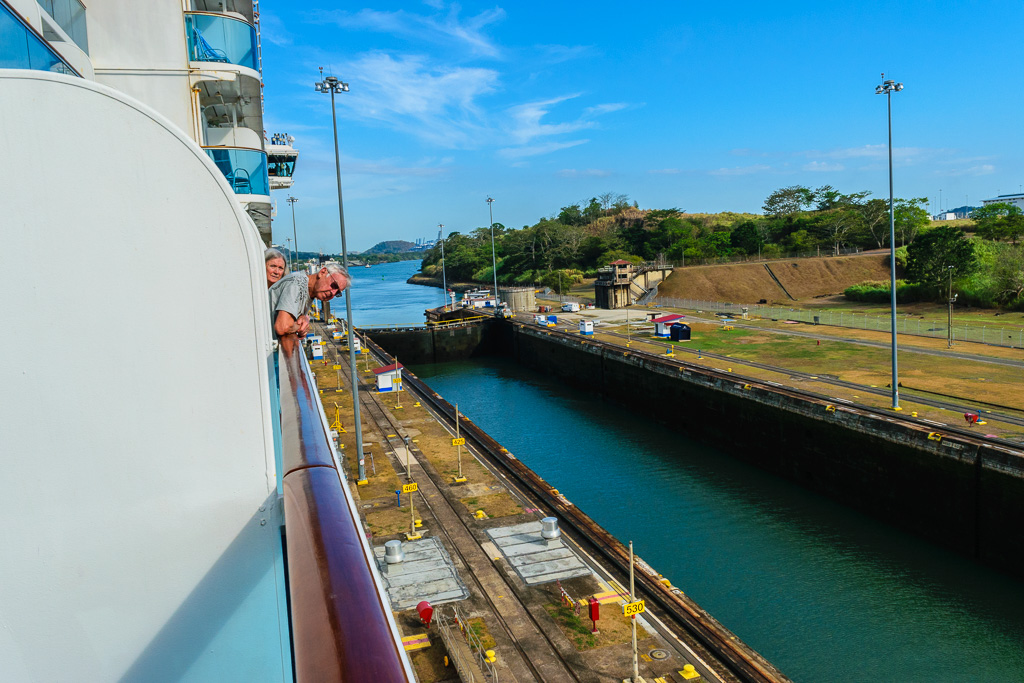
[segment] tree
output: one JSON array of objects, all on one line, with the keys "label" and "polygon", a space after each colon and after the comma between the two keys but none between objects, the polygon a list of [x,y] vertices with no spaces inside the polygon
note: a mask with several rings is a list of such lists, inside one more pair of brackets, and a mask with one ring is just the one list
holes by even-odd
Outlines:
[{"label": "tree", "polygon": [[887,243],[889,234],[888,215],[888,201],[876,198],[863,203],[860,208],[862,224],[874,240],[878,248],[883,248]]},{"label": "tree", "polygon": [[789,216],[797,213],[812,205],[814,200],[814,194],[809,188],[797,185],[779,189],[770,194],[766,199],[762,208],[766,215],[779,218]]},{"label": "tree", "polygon": [[1001,245],[1001,250],[997,253],[993,267],[992,274],[996,289],[996,300],[1003,304],[1010,304],[1024,293],[1024,251],[1021,247]]},{"label": "tree", "polygon": [[943,291],[943,286],[950,276],[949,267],[953,267],[952,278],[958,279],[973,273],[979,265],[974,243],[969,240],[960,229],[950,226],[944,226],[922,232],[907,248],[907,261],[906,276],[909,281],[934,289],[937,295]]},{"label": "tree", "polygon": [[1024,230],[1024,214],[1020,207],[1002,202],[982,206],[971,213],[971,217],[976,223],[976,233],[983,238],[997,241],[1005,239],[1011,241],[1016,244]]},{"label": "tree", "polygon": [[927,204],[928,198],[898,199],[894,201],[894,230],[900,237],[901,245],[906,245],[914,240],[920,230],[925,227],[931,222],[929,214],[923,207]]},{"label": "tree", "polygon": [[841,205],[835,205],[838,207],[823,212],[820,219],[820,225],[825,236],[832,245],[833,255],[838,256],[842,245],[846,243],[851,233],[858,225],[860,218],[859,212],[852,208]]}]

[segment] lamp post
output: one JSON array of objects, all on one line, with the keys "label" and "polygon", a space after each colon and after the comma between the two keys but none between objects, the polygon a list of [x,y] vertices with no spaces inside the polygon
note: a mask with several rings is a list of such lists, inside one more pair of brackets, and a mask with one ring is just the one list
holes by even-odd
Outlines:
[{"label": "lamp post", "polygon": [[[358,482],[366,481],[358,388],[358,377],[356,364],[352,310],[352,289],[351,284],[345,295],[347,327],[347,336],[349,352],[357,458],[358,458]],[[349,86],[335,77],[329,76],[314,84],[316,91],[322,93],[331,93],[332,125],[334,137],[339,213],[339,222],[342,247],[343,266],[348,270],[349,266],[343,206],[343,202],[335,102],[335,95],[349,91]],[[320,73],[322,78],[322,67]]]},{"label": "lamp post", "polygon": [[445,268],[444,246],[443,229],[444,225],[439,223],[438,225],[439,229],[439,239],[441,247],[441,255],[443,286],[443,295],[445,312],[447,311],[448,304]]},{"label": "lamp post", "polygon": [[951,348],[953,345],[952,320],[952,313],[953,305],[956,299],[952,293],[952,277],[954,266],[947,266],[949,277],[948,306],[947,339],[948,344],[946,348]]},{"label": "lamp post", "polygon": [[492,207],[494,199],[488,196],[486,200],[489,208],[490,226],[492,249],[492,270],[494,278],[495,315],[498,315],[498,302],[499,304],[498,288],[496,276],[496,252],[495,252],[493,212]]},{"label": "lamp post", "polygon": [[886,94],[888,109],[888,141],[889,175],[890,245],[891,297],[891,336],[892,410],[900,410],[898,390],[897,348],[896,313],[896,283],[895,260],[894,210],[893,187],[893,166],[891,112],[891,93],[900,91],[904,87],[902,83],[896,83],[892,80],[886,80],[880,85],[876,86],[875,94]]},{"label": "lamp post", "polygon": [[[293,233],[295,248],[296,253],[297,251],[297,236],[295,216],[295,203],[299,200],[292,196],[287,197],[287,202],[291,205],[291,209],[293,221]],[[294,262],[298,260],[296,255],[293,259],[293,263],[292,268],[294,271]]]}]

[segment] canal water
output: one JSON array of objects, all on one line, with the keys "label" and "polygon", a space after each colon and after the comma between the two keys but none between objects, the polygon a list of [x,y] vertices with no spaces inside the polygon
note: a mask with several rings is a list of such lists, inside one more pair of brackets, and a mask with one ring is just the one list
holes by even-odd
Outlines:
[{"label": "canal water", "polygon": [[[723,453],[505,359],[488,359],[414,367],[417,374],[621,541],[633,540],[639,555],[797,682],[901,681],[1024,681],[1024,585],[730,458]],[[421,287],[376,288],[376,279],[365,293],[395,291],[419,301]]]}]

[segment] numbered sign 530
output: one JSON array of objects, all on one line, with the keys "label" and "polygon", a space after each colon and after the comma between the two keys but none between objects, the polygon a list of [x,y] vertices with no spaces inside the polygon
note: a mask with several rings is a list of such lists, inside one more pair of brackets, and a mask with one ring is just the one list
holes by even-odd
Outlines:
[{"label": "numbered sign 530", "polygon": [[453,438],[452,441],[452,445],[455,446],[461,446],[465,445],[466,440],[463,436],[459,438]]},{"label": "numbered sign 530", "polygon": [[645,604],[643,599],[635,602],[624,604],[624,616],[633,616],[645,612]]},{"label": "numbered sign 530", "polygon": [[411,483],[403,484],[402,487],[402,493],[409,493],[418,491],[418,485],[415,481]]}]

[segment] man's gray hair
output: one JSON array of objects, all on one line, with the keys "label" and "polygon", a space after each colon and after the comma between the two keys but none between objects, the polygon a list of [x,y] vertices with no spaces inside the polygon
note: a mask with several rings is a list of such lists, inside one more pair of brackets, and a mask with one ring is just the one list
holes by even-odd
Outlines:
[{"label": "man's gray hair", "polygon": [[330,274],[340,274],[349,277],[346,269],[339,263],[335,261],[329,261],[322,264],[322,268],[326,269]]},{"label": "man's gray hair", "polygon": [[275,248],[267,248],[265,251],[265,263],[278,258],[282,259],[285,263],[286,269],[288,262],[283,253],[279,250]]}]

